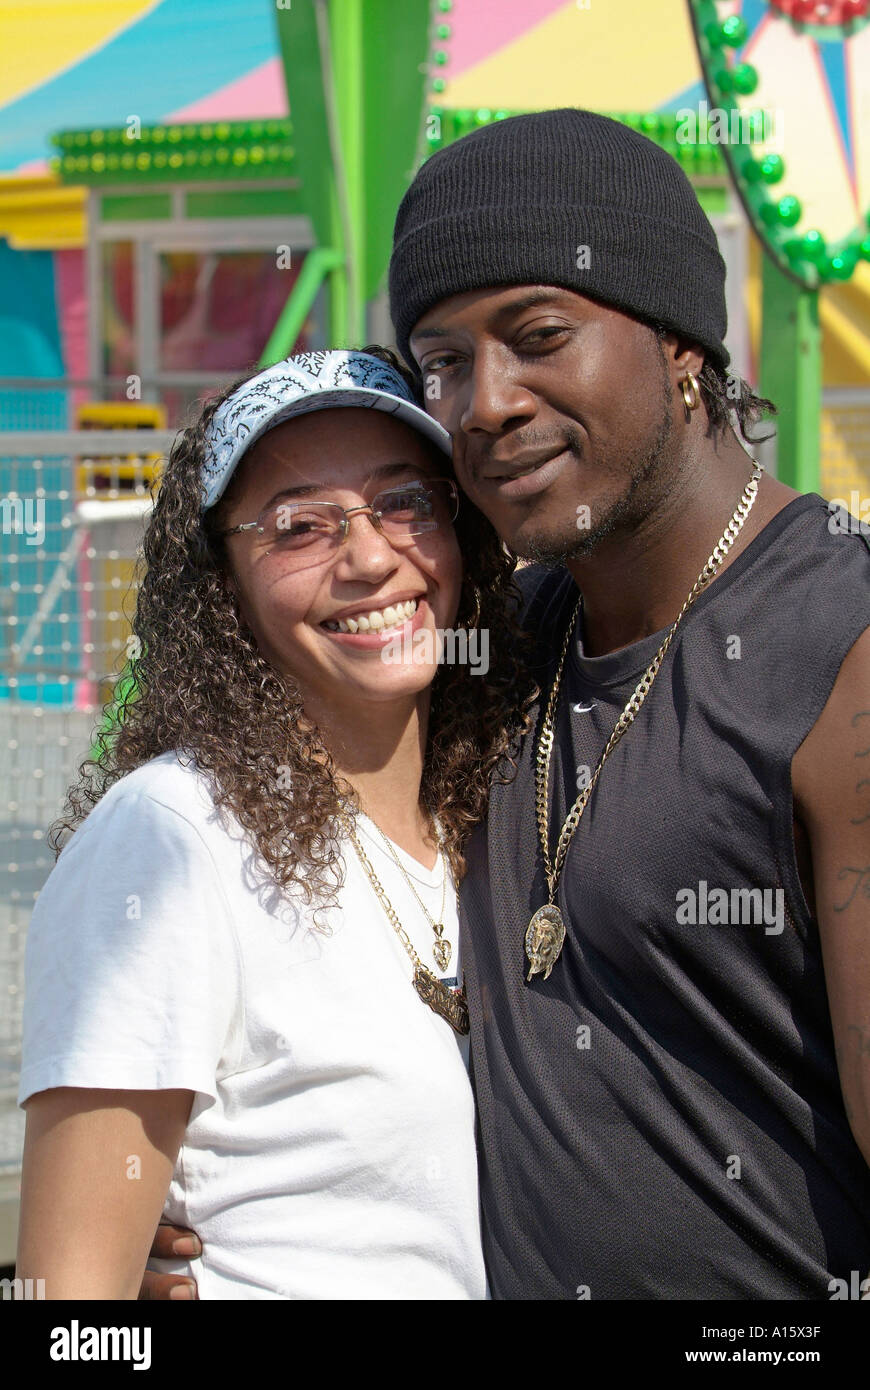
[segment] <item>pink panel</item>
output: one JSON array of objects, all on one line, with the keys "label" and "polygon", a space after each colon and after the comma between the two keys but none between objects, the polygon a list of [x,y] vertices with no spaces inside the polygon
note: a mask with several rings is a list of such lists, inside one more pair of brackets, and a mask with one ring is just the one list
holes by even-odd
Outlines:
[{"label": "pink panel", "polygon": [[202,122],[218,120],[243,120],[255,118],[286,117],[288,109],[282,62],[278,56],[262,64],[244,76],[193,103],[172,112],[164,117],[165,122]]},{"label": "pink panel", "polygon": [[573,0],[455,0],[451,12],[442,18],[450,24],[453,36],[443,44],[451,58],[444,75],[454,78],[517,39],[559,10],[571,7]]},{"label": "pink panel", "polygon": [[85,378],[88,374],[87,307],[85,284],[85,252],[79,249],[62,249],[54,252],[56,300],[65,372],[67,376],[74,378]]},{"label": "pink panel", "polygon": [[[87,307],[85,288],[85,252],[78,249],[63,249],[54,251],[55,294],[65,376],[72,378],[85,378],[88,374]],[[78,679],[74,691],[74,704],[76,709],[90,709],[97,698],[97,686],[87,679]],[[76,582],[87,583],[91,578],[90,560],[81,552]],[[81,613],[80,641],[85,644],[91,640],[91,627],[83,608]],[[70,412],[91,394],[85,389],[71,392]]]},{"label": "pink panel", "polygon": [[50,173],[50,167],[47,159],[39,159],[30,161],[18,166],[14,170],[4,171],[4,176],[11,174],[22,177],[29,176],[42,176]]}]

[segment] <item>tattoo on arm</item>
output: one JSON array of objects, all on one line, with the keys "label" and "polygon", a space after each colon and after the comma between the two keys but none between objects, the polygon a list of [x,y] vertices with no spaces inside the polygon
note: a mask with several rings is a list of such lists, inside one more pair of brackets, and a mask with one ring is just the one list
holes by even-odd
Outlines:
[{"label": "tattoo on arm", "polygon": [[[860,711],[853,716],[851,723],[853,728],[858,728],[859,721],[863,719],[870,721],[870,710]],[[862,824],[870,820],[870,808],[865,815],[851,818],[850,823],[854,825]],[[856,785],[856,792],[860,792],[863,787],[870,787],[870,778],[862,778]],[[870,743],[866,748],[860,749],[855,754],[856,759],[870,756]],[[864,727],[870,734],[870,725]]]},{"label": "tattoo on arm", "polygon": [[862,869],[855,867],[842,867],[837,875],[839,881],[845,879],[851,882],[851,892],[847,899],[844,903],[833,905],[835,911],[840,912],[849,907],[859,893],[870,901],[870,865]]}]

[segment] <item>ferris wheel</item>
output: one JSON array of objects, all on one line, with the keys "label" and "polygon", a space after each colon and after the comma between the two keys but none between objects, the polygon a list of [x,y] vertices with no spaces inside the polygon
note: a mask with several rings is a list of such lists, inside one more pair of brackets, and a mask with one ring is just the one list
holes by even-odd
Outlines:
[{"label": "ferris wheel", "polygon": [[717,113],[724,111],[731,119],[720,123],[722,150],[753,225],[781,269],[811,289],[827,281],[848,280],[860,259],[870,260],[870,230],[867,219],[870,202],[870,0],[689,0],[697,46],[712,104],[708,114],[713,138]]}]

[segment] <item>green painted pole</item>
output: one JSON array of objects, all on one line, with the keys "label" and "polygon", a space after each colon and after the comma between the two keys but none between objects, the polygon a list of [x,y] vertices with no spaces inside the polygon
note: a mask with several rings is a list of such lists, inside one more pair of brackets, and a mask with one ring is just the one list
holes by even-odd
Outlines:
[{"label": "green painted pole", "polygon": [[820,488],[820,454],[822,361],[817,290],[806,289],[780,271],[767,253],[762,255],[762,315],[760,393],[773,401],[780,411],[776,419],[777,476],[779,480],[803,493],[818,492]]},{"label": "green painted pole", "polygon": [[365,248],[366,204],[363,163],[365,113],[363,102],[363,76],[364,68],[362,0],[331,0],[329,11],[331,66],[341,164],[335,171],[338,209],[346,252],[347,298],[345,308],[345,343],[361,347],[365,338],[365,302],[363,280]]},{"label": "green painted pole", "polygon": [[294,160],[301,179],[300,197],[311,218],[319,246],[341,249],[344,260],[329,272],[328,342],[331,347],[358,346],[366,341],[366,302],[379,292],[389,258],[394,215],[412,174],[425,101],[426,62],[429,51],[430,0],[293,0],[277,8],[272,0],[294,133]]},{"label": "green painted pole", "polygon": [[298,337],[306,317],[326,276],[344,264],[344,259],[341,252],[333,248],[317,248],[307,253],[298,278],[284,306],[258,362],[258,367],[263,369],[283,359],[289,355]]},{"label": "green painted pole", "polygon": [[335,264],[329,273],[327,340],[331,347],[348,346],[348,292],[344,222],[341,216],[330,129],[335,105],[329,64],[323,51],[323,42],[331,49],[329,17],[325,0],[296,0],[292,5],[273,9],[279,38],[293,129],[295,162],[301,180],[300,197],[312,223],[317,243],[322,248],[335,248],[342,252],[342,262]]}]

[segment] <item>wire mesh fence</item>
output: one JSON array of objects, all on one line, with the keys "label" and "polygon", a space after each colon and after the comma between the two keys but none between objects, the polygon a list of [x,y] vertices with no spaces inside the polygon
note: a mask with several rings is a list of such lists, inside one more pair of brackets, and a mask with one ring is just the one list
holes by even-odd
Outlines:
[{"label": "wire mesh fence", "polygon": [[[138,553],[162,457],[173,438],[170,431],[18,431],[0,432],[0,1205],[15,1198],[13,1178],[20,1161],[24,1117],[16,1103],[19,1067],[25,936],[34,902],[55,860],[46,838],[49,825],[58,817],[80,762],[88,755],[94,730],[127,657]],[[0,1245],[12,1224],[0,1217]],[[0,1263],[11,1258],[9,1249],[0,1248]]]}]

